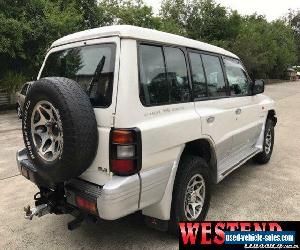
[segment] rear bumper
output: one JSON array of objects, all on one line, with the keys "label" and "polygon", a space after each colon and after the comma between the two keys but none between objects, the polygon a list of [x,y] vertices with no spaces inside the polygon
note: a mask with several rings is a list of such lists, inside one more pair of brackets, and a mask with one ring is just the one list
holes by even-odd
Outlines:
[{"label": "rear bumper", "polygon": [[[65,182],[65,195],[68,203],[76,207],[75,199],[76,195],[82,196],[97,203],[98,214],[100,218],[108,220],[114,220],[132,213],[160,201],[164,194],[166,186],[170,176],[171,168],[167,167],[162,167],[152,170],[126,177],[117,176],[113,176],[102,186],[79,179],[75,179]],[[45,187],[46,181],[39,175],[38,171],[27,157],[26,149],[18,150],[16,157],[19,170],[22,175],[40,187]]]}]

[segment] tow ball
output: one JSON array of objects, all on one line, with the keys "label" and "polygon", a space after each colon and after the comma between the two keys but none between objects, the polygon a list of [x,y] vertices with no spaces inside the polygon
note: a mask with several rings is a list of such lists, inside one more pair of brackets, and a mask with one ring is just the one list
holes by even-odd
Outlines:
[{"label": "tow ball", "polygon": [[30,209],[30,206],[24,207],[25,215],[25,219],[33,220],[31,219],[35,216],[40,217],[45,215],[49,213],[50,213],[50,206],[49,208],[48,204],[42,204]]},{"label": "tow ball", "polygon": [[36,193],[34,196],[35,203],[35,207],[31,208],[29,205],[24,207],[25,215],[25,219],[32,220],[34,216],[41,217],[47,214],[55,214],[59,215],[64,214],[70,214],[76,218],[68,223],[68,229],[73,230],[78,227],[79,227],[83,220],[87,219],[91,221],[96,222],[95,217],[89,216],[85,213],[73,206],[67,203],[66,203],[63,186],[61,187],[57,187],[56,189],[52,190],[40,188],[40,192]]}]

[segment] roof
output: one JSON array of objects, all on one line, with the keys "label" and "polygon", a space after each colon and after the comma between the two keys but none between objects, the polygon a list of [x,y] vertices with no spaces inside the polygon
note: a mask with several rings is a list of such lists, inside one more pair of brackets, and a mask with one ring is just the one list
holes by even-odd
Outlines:
[{"label": "roof", "polygon": [[213,52],[233,57],[238,58],[236,55],[222,48],[202,42],[190,39],[180,36],[172,34],[151,29],[144,28],[128,25],[115,25],[113,26],[108,26],[87,30],[71,34],[63,37],[57,40],[53,43],[51,47],[54,47],[74,42],[86,40],[99,38],[103,37],[118,36],[122,38],[129,38],[149,41],[153,41],[160,42],[193,48],[206,51]]}]

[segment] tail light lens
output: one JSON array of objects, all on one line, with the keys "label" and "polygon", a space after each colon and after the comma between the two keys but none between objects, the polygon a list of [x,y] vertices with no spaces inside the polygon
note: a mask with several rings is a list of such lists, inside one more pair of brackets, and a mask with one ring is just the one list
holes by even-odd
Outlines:
[{"label": "tail light lens", "polygon": [[77,206],[84,209],[93,214],[96,214],[96,216],[98,212],[97,211],[97,206],[95,202],[92,202],[79,196],[76,196],[76,202]]},{"label": "tail light lens", "polygon": [[141,158],[141,135],[140,130],[136,128],[128,129],[118,129],[112,128],[110,134],[110,171],[117,175],[126,176],[134,174],[140,171],[142,159]]}]

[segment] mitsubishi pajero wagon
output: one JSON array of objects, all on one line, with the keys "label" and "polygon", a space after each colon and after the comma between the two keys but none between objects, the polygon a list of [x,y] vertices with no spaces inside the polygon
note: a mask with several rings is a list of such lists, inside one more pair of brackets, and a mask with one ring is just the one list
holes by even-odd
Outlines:
[{"label": "mitsubishi pajero wagon", "polygon": [[48,52],[37,79],[31,86],[26,97],[22,115],[22,126],[25,148],[17,152],[18,167],[23,176],[36,184],[40,191],[34,196],[35,208],[25,207],[27,219],[51,213],[58,214],[72,213],[76,218],[67,225],[73,230],[84,218],[114,220],[141,210],[147,224],[158,229],[176,232],[178,221],[191,221],[204,220],[209,207],[212,184],[216,184],[251,158],[257,163],[266,164],[270,159],[274,143],[274,127],[277,121],[273,100],[263,94],[264,84],[263,80],[252,81],[238,56],[219,47],[164,32],[131,26],[122,25],[98,28],[69,35],[54,42]]}]

